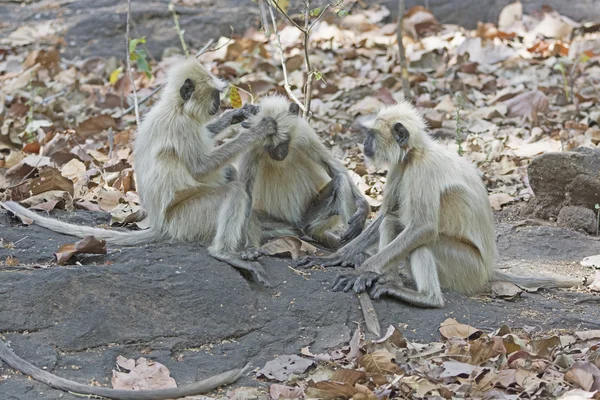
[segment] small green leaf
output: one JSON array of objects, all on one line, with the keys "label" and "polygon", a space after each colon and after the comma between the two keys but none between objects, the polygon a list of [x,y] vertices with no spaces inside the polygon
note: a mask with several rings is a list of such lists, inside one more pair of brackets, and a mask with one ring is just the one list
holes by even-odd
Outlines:
[{"label": "small green leaf", "polygon": [[566,72],[565,71],[565,68],[563,64],[562,63],[558,63],[554,65],[553,69],[562,73]]},{"label": "small green leaf", "polygon": [[582,63],[586,63],[588,60],[589,62],[590,56],[586,53],[582,53],[580,57],[580,62]]},{"label": "small green leaf", "polygon": [[140,71],[144,72],[149,79],[151,78],[150,68],[145,58],[139,58],[137,61],[137,66]]},{"label": "small green leaf", "polygon": [[315,72],[314,70],[315,79],[319,80],[323,79],[323,76],[321,72],[317,70]]},{"label": "small green leaf", "polygon": [[595,204],[595,209],[600,209],[600,204]]},{"label": "small green leaf", "polygon": [[310,15],[314,17],[316,17],[320,15],[321,13],[321,8],[318,7],[311,10],[310,11]]},{"label": "small green leaf", "polygon": [[134,52],[135,52],[136,49],[138,44],[142,44],[146,43],[146,41],[145,37],[140,37],[142,38],[138,38],[130,39],[129,46],[129,50],[130,54]]},{"label": "small green leaf", "polygon": [[343,9],[341,10],[339,10],[338,13],[337,13],[339,17],[344,17],[348,15],[350,13],[347,10]]}]

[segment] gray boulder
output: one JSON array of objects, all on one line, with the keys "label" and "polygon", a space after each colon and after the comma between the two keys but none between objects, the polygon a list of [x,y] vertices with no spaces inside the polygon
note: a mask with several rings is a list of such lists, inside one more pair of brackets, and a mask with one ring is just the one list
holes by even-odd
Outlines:
[{"label": "gray boulder", "polygon": [[535,195],[524,211],[532,216],[545,219],[557,217],[564,206],[580,206],[594,211],[595,205],[600,203],[600,150],[582,147],[568,152],[562,152],[548,153],[535,157],[528,168],[529,182]]}]

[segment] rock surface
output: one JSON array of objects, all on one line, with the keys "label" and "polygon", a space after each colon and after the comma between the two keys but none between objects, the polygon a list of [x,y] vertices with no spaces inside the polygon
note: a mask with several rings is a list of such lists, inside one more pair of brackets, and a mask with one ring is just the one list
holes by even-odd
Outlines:
[{"label": "rock surface", "polygon": [[559,226],[561,226],[575,230],[582,230],[589,233],[595,234],[597,230],[597,223],[596,216],[591,209],[579,206],[565,206],[560,210],[557,221]]},{"label": "rock surface", "polygon": [[546,219],[557,216],[564,206],[580,206],[593,210],[595,205],[600,203],[600,150],[582,147],[569,152],[558,152],[546,153],[534,158],[528,168],[529,183],[535,195],[524,211],[535,217]]},{"label": "rock surface", "polygon": [[[34,26],[42,21],[53,20],[67,28],[65,37],[67,57],[110,56],[123,57],[126,16],[126,2],[119,0],[100,0],[90,1],[60,1],[52,5],[45,1],[33,1],[23,5],[18,2],[0,2],[0,36],[8,35],[25,22]],[[197,0],[194,7],[176,6],[189,47],[201,48],[211,38],[230,36],[232,27],[236,35],[241,35],[248,26],[259,26],[259,17],[256,4],[248,0]],[[167,7],[169,0],[132,0],[132,37],[147,36],[147,47],[153,57],[159,59],[164,49],[170,47],[180,47],[172,16]],[[458,24],[473,29],[478,21],[497,22],[501,10],[513,0],[493,0],[483,2],[479,0],[431,0],[425,3],[441,22]],[[561,13],[576,20],[594,21],[600,18],[600,0],[580,0],[576,2],[566,2],[562,0],[530,0],[523,3],[525,13],[539,9],[546,3]],[[391,18],[397,18],[397,0],[376,1],[386,5],[392,12]],[[407,0],[405,6],[424,5],[423,1]],[[365,3],[375,3],[369,0]]]},{"label": "rock surface", "polygon": [[[82,265],[58,266],[52,263],[52,256],[61,244],[74,242],[73,238],[53,233],[37,226],[21,226],[0,210],[0,238],[16,247],[0,247],[0,261],[12,255],[20,261],[19,267],[0,266],[0,332],[20,356],[63,377],[87,384],[92,379],[109,386],[111,371],[119,354],[129,358],[147,357],[165,364],[180,385],[249,362],[255,367],[261,367],[278,355],[299,353],[302,347],[310,346],[312,352],[343,345],[348,342],[357,322],[363,320],[357,298],[351,293],[334,293],[328,288],[340,269],[312,270],[305,278],[289,268],[289,259],[266,258],[263,262],[274,287],[267,289],[247,282],[232,268],[209,257],[204,248],[191,244],[168,244],[123,248],[110,248],[106,256],[84,256],[78,259]],[[595,307],[575,302],[590,296],[570,291],[550,290],[522,295],[516,302],[509,302],[484,295],[472,298],[446,292],[447,306],[442,309],[419,309],[386,299],[374,302],[383,330],[390,324],[400,325],[409,339],[426,341],[437,340],[439,323],[450,316],[489,331],[504,324],[515,327],[534,326],[541,331],[552,328],[600,329],[600,311]],[[585,256],[600,253],[600,240],[564,229],[545,226],[523,227],[500,224],[497,230],[501,267],[509,267],[516,273],[539,273],[566,272],[579,276],[589,272],[576,264]],[[78,399],[16,374],[0,362],[0,391],[2,399],[23,400]],[[107,222],[107,215],[87,212],[68,213],[52,212],[68,221],[93,225]],[[257,385],[249,373],[236,385]]]}]

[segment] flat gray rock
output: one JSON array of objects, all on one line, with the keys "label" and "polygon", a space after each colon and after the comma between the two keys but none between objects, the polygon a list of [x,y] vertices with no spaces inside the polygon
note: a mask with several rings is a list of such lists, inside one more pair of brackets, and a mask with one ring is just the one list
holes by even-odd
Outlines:
[{"label": "flat gray rock", "polygon": [[[108,386],[117,355],[129,358],[145,357],[165,364],[180,385],[250,362],[253,367],[261,367],[279,355],[296,354],[306,345],[314,352],[347,344],[358,322],[363,320],[358,300],[354,294],[331,292],[330,285],[341,269],[313,270],[305,277],[288,268],[290,259],[267,258],[262,261],[274,287],[266,289],[248,282],[234,269],[209,257],[205,249],[193,244],[167,243],[138,247],[110,247],[107,255],[82,256],[78,260],[82,265],[58,266],[53,263],[53,254],[62,244],[75,242],[73,238],[53,233],[37,226],[22,226],[0,210],[0,237],[7,243],[16,243],[15,248],[0,247],[0,261],[10,255],[19,259],[20,267],[0,266],[0,331],[18,355],[60,376],[87,384],[93,379]],[[600,312],[596,305],[574,303],[587,295],[569,291],[550,290],[522,295],[515,303],[493,298],[486,294],[472,298],[446,292],[447,306],[442,309],[419,309],[389,299],[374,302],[383,330],[390,324],[400,325],[408,339],[424,341],[438,340],[438,325],[449,316],[488,331],[505,324],[514,327],[532,326],[539,331],[553,328],[600,329]],[[576,262],[586,256],[600,253],[600,242],[594,238],[564,229],[544,226],[522,227],[500,224],[498,230],[500,265],[537,273],[572,271]],[[78,399],[16,374],[0,363],[0,391],[2,399]],[[88,212],[53,212],[51,216],[91,225],[108,222],[107,215]],[[236,385],[257,385],[251,373]]]}]

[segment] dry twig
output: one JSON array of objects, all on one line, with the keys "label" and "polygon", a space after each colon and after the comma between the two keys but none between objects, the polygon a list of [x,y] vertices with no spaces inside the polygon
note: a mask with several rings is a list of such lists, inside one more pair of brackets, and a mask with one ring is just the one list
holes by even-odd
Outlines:
[{"label": "dry twig", "polygon": [[131,82],[134,99],[134,107],[137,125],[140,126],[140,118],[138,104],[137,96],[137,92],[133,76],[131,69],[130,54],[129,48],[130,44],[130,24],[131,4],[131,0],[128,0],[128,5],[126,25],[126,60],[128,75]]}]

